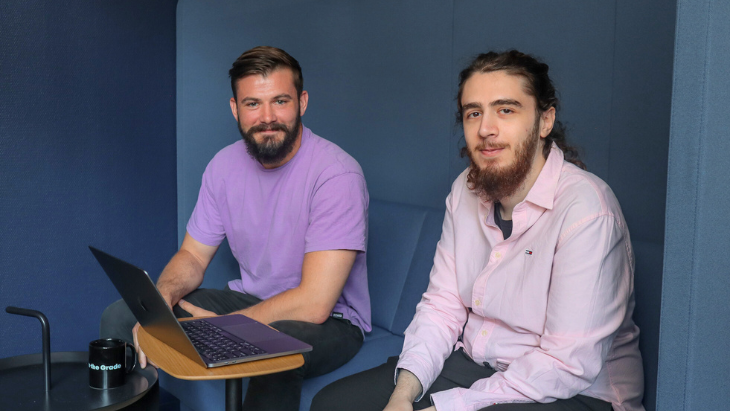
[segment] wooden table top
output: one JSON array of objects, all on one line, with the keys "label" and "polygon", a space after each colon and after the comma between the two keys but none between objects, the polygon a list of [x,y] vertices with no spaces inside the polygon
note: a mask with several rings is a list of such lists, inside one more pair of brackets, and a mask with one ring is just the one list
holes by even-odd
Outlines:
[{"label": "wooden table top", "polygon": [[241,378],[269,374],[298,368],[304,364],[304,360],[302,354],[297,354],[213,368],[206,368],[190,359],[146,332],[141,326],[138,333],[138,341],[147,358],[153,362],[160,368],[174,377],[187,380],[207,380]]}]

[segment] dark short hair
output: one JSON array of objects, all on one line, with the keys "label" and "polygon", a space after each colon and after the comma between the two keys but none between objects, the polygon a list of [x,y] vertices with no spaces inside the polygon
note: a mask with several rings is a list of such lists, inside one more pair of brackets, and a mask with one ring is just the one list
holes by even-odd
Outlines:
[{"label": "dark short hair", "polygon": [[[548,65],[531,56],[516,50],[510,50],[501,53],[491,52],[478,55],[459,75],[459,87],[457,97],[457,122],[462,123],[462,106],[461,99],[465,83],[472,76],[477,73],[487,73],[497,71],[504,71],[512,75],[523,77],[526,81],[526,92],[536,98],[537,115],[541,114],[553,107],[558,111],[559,107],[559,100],[556,94],[556,90],[548,74],[549,69]],[[543,156],[547,158],[553,141],[563,152],[566,160],[586,170],[585,164],[579,158],[577,149],[567,144],[564,124],[556,119],[553,129],[545,139],[545,144],[543,148]]]},{"label": "dark short hair", "polygon": [[303,78],[301,68],[297,60],[281,49],[267,46],[258,46],[247,51],[237,58],[229,72],[233,96],[237,98],[236,85],[237,81],[249,75],[259,75],[266,76],[277,69],[284,68],[288,68],[293,72],[294,80],[294,85],[297,91],[297,96],[300,97],[303,90]]}]

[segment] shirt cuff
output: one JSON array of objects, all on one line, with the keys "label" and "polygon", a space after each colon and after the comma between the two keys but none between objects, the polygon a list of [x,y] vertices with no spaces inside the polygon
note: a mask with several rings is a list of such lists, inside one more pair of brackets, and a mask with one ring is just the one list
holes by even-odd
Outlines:
[{"label": "shirt cuff", "polygon": [[469,410],[467,406],[459,392],[460,388],[453,388],[455,389],[446,390],[431,394],[430,398],[431,404],[436,407],[436,411],[454,411],[458,410],[462,411]]}]

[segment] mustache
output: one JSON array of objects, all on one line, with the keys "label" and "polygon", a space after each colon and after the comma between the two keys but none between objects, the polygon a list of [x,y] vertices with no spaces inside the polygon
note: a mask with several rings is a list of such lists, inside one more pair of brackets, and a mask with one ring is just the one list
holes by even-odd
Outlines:
[{"label": "mustache", "polygon": [[260,124],[256,126],[252,126],[248,131],[248,133],[251,133],[267,131],[281,131],[288,132],[289,130],[284,124],[280,123],[271,123],[269,124]]}]

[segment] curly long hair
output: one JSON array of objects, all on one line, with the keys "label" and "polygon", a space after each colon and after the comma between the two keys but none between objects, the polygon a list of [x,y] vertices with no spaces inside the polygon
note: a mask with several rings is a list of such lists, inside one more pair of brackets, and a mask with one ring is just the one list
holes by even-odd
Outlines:
[{"label": "curly long hair", "polygon": [[[549,66],[533,57],[515,50],[510,50],[501,53],[491,52],[478,55],[459,75],[459,88],[457,96],[457,124],[462,122],[462,108],[461,99],[465,82],[476,73],[486,73],[503,70],[510,74],[520,76],[526,79],[527,93],[536,98],[536,107],[538,116],[552,107],[558,112],[559,106],[559,100],[556,95],[556,90],[548,74]],[[580,160],[577,148],[569,145],[566,140],[565,127],[560,121],[556,120],[551,132],[545,139],[545,143],[543,147],[543,156],[547,159],[553,141],[563,151],[565,160],[585,170],[587,166]],[[465,157],[468,153],[466,147],[464,147],[461,154]]]}]

